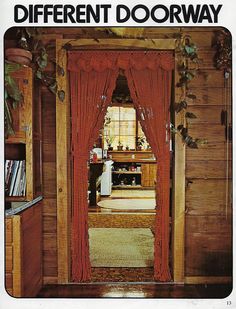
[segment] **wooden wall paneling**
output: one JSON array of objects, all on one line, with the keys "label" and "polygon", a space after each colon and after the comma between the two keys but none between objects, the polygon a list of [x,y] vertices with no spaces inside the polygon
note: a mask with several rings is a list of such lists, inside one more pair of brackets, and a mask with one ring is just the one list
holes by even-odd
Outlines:
[{"label": "wooden wall paneling", "polygon": [[206,106],[210,106],[215,105],[215,106],[220,105],[222,106],[224,103],[224,90],[221,86],[217,88],[213,86],[212,87],[206,86],[206,84],[201,87],[196,88],[198,89],[193,88],[191,84],[189,86],[189,91],[197,94],[197,98],[194,100],[189,100],[188,103],[189,108],[193,106],[193,107],[197,105],[198,106],[202,105]]},{"label": "wooden wall paneling", "polygon": [[197,118],[188,120],[189,123],[198,124],[208,124],[208,125],[212,124],[216,124],[221,125],[221,112],[224,108],[222,105],[214,106],[213,105],[209,106],[206,105],[202,106],[198,106],[194,105],[190,107],[189,107],[187,111],[189,111],[195,114]]},{"label": "wooden wall paneling", "polygon": [[189,161],[189,159],[186,163],[186,177],[189,178],[195,178],[199,179],[200,178],[207,179],[214,178],[218,179],[219,178],[224,179],[233,177],[232,176],[232,171],[230,167],[230,162],[224,161]]},{"label": "wooden wall paneling", "polygon": [[202,87],[207,85],[207,87],[216,87],[216,88],[220,87],[224,87],[224,76],[222,71],[220,70],[201,70],[195,77],[191,82],[191,88]]},{"label": "wooden wall paneling", "polygon": [[196,215],[207,216],[211,215],[216,216],[224,216],[228,212],[230,215],[231,211],[231,196],[228,191],[228,187],[232,188],[232,182],[231,180],[227,186],[225,179],[191,179],[192,183],[189,183],[186,190],[186,210],[187,214],[192,215]]},{"label": "wooden wall paneling", "polygon": [[205,139],[207,140],[207,147],[211,147],[214,145],[222,144],[226,141],[225,134],[225,130],[224,126],[215,124],[207,124],[201,125],[190,123],[188,126],[189,134],[194,137]]},{"label": "wooden wall paneling", "polygon": [[12,241],[13,243],[12,218],[10,217],[5,219],[5,288],[7,292],[11,295],[12,295],[13,291],[13,278],[12,274],[13,266],[13,248]]},{"label": "wooden wall paneling", "polygon": [[[229,236],[229,232],[225,233],[220,230],[214,233],[208,232],[203,233],[202,231],[198,232],[191,232],[186,233],[186,248],[189,248],[186,251],[186,258],[187,262],[185,266],[185,276],[228,276],[232,275],[232,265],[231,244],[231,240]],[[216,223],[223,219],[221,218],[215,218],[214,224],[218,224]],[[195,226],[192,226],[191,229],[193,231]]]},{"label": "wooden wall paneling", "polygon": [[231,151],[227,152],[227,146],[226,142],[217,142],[217,144],[210,144],[199,147],[201,148],[196,149],[188,148],[186,152],[187,156],[187,158],[191,159],[193,161],[209,161],[209,160],[213,161],[217,161],[232,160],[232,153]]},{"label": "wooden wall paneling", "polygon": [[34,192],[35,196],[43,195],[42,194],[43,184],[42,165],[42,103],[40,87],[39,81],[34,80],[34,84],[33,105],[33,156],[34,160],[33,164],[34,172]]},{"label": "wooden wall paneling", "polygon": [[56,111],[55,96],[45,87],[41,87],[42,111],[42,146],[43,168],[43,193],[44,197],[43,204],[43,283],[47,284],[51,282],[56,283],[58,274],[57,269],[57,217],[56,196],[57,192],[56,187]]},{"label": "wooden wall paneling", "polygon": [[22,263],[22,272],[23,276],[22,285],[22,296],[27,297],[33,297],[37,295],[42,286],[42,204],[40,203],[28,209],[21,214],[21,233],[22,257],[21,255]]},{"label": "wooden wall paneling", "polygon": [[13,248],[14,252],[13,261],[13,293],[14,297],[21,297],[22,295],[22,280],[23,282],[22,273],[22,261],[21,256],[22,258],[21,230],[21,217],[16,215],[17,216],[13,216]]}]

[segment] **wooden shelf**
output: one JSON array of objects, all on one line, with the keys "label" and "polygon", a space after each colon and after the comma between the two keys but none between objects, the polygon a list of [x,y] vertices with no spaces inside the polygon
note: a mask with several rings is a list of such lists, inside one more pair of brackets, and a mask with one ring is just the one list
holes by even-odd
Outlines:
[{"label": "wooden shelf", "polygon": [[131,185],[116,185],[111,187],[113,188],[111,189],[139,189],[143,187],[140,185],[133,186]]},{"label": "wooden shelf", "polygon": [[8,139],[5,139],[5,143],[8,144],[26,144],[26,142],[25,138],[11,137],[13,136],[9,137]]},{"label": "wooden shelf", "polygon": [[5,199],[6,202],[19,202],[26,201],[26,196],[6,196]]},{"label": "wooden shelf", "polygon": [[118,174],[142,174],[142,172],[132,171],[114,171],[111,173]]}]

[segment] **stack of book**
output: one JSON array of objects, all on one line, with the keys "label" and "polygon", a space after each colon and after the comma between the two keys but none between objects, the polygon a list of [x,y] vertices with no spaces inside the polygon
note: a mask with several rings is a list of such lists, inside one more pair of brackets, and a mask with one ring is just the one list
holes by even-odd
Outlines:
[{"label": "stack of book", "polygon": [[26,190],[26,181],[25,164],[25,160],[5,160],[5,192],[6,196],[25,196]]}]

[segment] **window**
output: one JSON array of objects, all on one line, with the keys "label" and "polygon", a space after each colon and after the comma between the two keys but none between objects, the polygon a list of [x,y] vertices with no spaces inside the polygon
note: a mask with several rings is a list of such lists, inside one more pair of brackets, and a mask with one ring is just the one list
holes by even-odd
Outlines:
[{"label": "window", "polygon": [[143,149],[146,149],[148,145],[140,124],[138,123],[136,115],[136,111],[133,107],[113,106],[109,107],[105,118],[105,122],[104,126],[103,137],[104,148],[108,150],[108,147],[113,147],[115,151],[118,145],[123,145],[123,151],[127,147],[131,150],[135,150],[137,145],[137,137],[144,137]]}]

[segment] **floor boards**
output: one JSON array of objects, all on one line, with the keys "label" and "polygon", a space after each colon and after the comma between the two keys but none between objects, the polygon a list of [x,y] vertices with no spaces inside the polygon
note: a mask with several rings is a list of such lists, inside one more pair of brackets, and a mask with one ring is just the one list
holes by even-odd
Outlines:
[{"label": "floor boards", "polygon": [[187,285],[165,284],[149,284],[125,283],[115,284],[109,283],[111,284],[81,284],[59,285],[50,285],[44,286],[37,296],[43,298],[108,298],[197,298],[223,298],[229,295],[231,291],[231,286],[227,285]]}]

